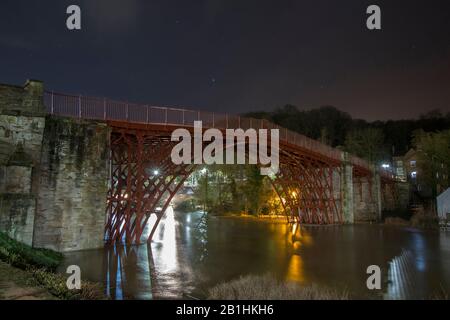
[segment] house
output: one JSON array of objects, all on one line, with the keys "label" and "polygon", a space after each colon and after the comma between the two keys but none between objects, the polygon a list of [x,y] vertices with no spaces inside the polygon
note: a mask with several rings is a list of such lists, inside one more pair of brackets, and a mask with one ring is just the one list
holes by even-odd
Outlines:
[{"label": "house", "polygon": [[441,220],[450,220],[450,188],[448,188],[448,189],[440,194],[437,198],[437,211],[438,215]]},{"label": "house", "polygon": [[[411,148],[405,155],[393,158],[394,166],[394,173],[396,178],[401,181],[408,181],[413,188],[412,190],[425,197],[432,197],[432,188],[423,176],[419,163],[419,152],[416,150]],[[444,163],[435,163],[434,166],[435,184],[436,182],[435,189],[438,195],[440,193],[445,189],[447,182],[447,171]]]}]

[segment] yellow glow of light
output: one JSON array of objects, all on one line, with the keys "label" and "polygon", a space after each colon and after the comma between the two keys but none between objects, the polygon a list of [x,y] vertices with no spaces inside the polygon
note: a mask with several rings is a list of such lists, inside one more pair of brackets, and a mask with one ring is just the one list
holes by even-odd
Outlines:
[{"label": "yellow glow of light", "polygon": [[292,254],[290,261],[288,265],[288,271],[287,269],[286,279],[289,281],[293,281],[297,282],[302,283],[305,281],[304,272],[304,266],[302,257],[300,255],[294,254],[293,256]]}]

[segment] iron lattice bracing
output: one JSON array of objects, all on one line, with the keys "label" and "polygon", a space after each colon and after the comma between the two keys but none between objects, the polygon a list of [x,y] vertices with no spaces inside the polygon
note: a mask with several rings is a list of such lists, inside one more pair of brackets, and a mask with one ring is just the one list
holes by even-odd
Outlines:
[{"label": "iron lattice bracing", "polygon": [[[159,222],[174,196],[197,165],[174,165],[169,154],[176,143],[169,140],[172,129],[155,126],[132,126],[118,122],[109,122],[113,130],[111,137],[111,181],[108,196],[107,215],[108,219],[105,231],[105,239],[110,242],[123,241],[130,243],[139,243],[150,219],[154,214],[147,239],[151,240]],[[285,214],[289,222],[298,222],[312,224],[321,224],[342,223],[341,200],[335,198],[333,176],[339,175],[340,162],[305,151],[290,150],[286,144],[280,152],[280,168],[277,174],[269,180],[279,197]],[[250,150],[247,142],[246,151]]]},{"label": "iron lattice bracing", "polygon": [[112,132],[111,139],[111,178],[107,201],[107,221],[105,229],[105,237],[109,242],[120,241],[124,240],[129,243],[139,243],[143,232],[152,214],[156,214],[156,220],[153,224],[148,238],[151,239],[161,218],[174,196],[193,170],[196,165],[176,165],[171,161],[170,153],[174,143],[165,137],[153,132],[135,131],[128,131],[124,129]]},{"label": "iron lattice bracing", "polygon": [[315,160],[306,156],[299,156],[294,158],[286,156],[282,156],[280,164],[280,169],[275,178],[272,182],[273,186],[281,200],[286,215],[290,222],[297,222],[309,224],[330,224],[343,222],[341,203],[340,190],[338,190],[339,197],[336,198],[334,182],[334,178],[340,179],[340,167],[332,162],[329,163]]}]

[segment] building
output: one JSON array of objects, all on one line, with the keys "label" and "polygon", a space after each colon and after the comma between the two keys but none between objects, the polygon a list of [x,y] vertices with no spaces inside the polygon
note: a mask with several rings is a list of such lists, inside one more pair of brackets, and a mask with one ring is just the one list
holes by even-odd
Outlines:
[{"label": "building", "polygon": [[[432,196],[432,186],[429,185],[429,181],[424,180],[423,174],[419,165],[419,151],[411,148],[405,155],[398,157],[394,157],[394,173],[396,178],[401,181],[408,181],[413,187],[413,191],[417,192],[422,196],[428,197]],[[436,172],[434,172],[435,176],[434,180],[437,194],[443,192],[447,186],[448,180],[448,172],[444,163],[439,163],[439,161],[435,159],[436,163],[433,166]]]},{"label": "building", "polygon": [[441,220],[445,220],[449,221],[450,219],[450,188],[448,188],[448,189],[440,194],[437,198],[437,209],[438,215]]}]

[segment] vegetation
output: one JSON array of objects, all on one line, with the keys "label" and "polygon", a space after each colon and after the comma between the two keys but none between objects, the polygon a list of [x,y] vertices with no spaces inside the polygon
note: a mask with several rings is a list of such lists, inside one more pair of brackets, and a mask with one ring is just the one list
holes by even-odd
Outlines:
[{"label": "vegetation", "polygon": [[268,274],[262,276],[250,275],[225,283],[220,284],[209,290],[208,298],[218,300],[222,299],[233,300],[346,300],[350,298],[346,291],[341,291],[334,289],[326,288],[314,285],[303,286],[299,284],[291,282],[283,282]]},{"label": "vegetation", "polygon": [[43,269],[32,269],[31,271],[34,277],[39,284],[48,290],[51,294],[60,299],[71,300],[98,300],[105,299],[103,292],[99,284],[94,283],[86,281],[81,281],[81,289],[77,290],[68,290],[66,283],[66,277],[60,274],[54,273],[49,272]]},{"label": "vegetation", "polygon": [[12,265],[21,269],[26,269],[32,267],[37,268],[41,268],[48,271],[55,271],[59,264],[62,262],[63,258],[62,254],[48,249],[35,249],[12,239],[3,233],[0,233],[0,259]]},{"label": "vegetation", "polygon": [[203,207],[206,211],[216,214],[240,213],[258,216],[281,212],[281,206],[278,197],[272,188],[269,177],[261,175],[259,168],[255,165],[214,165],[195,172],[193,176],[197,181],[197,187],[194,192],[194,198],[193,203],[189,200],[185,201],[177,207],[181,208]]},{"label": "vegetation", "polygon": [[[359,119],[354,119],[347,113],[343,112],[332,106],[327,106],[309,110],[300,110],[296,107],[291,105],[287,105],[272,112],[256,112],[245,114],[247,116],[266,119],[272,121],[277,124],[307,136],[321,141],[334,147],[350,147],[354,144],[347,140],[352,140],[361,141],[365,139],[376,142],[377,150],[368,154],[361,152],[359,155],[369,160],[375,159],[376,161],[380,154],[383,158],[388,159],[393,156],[399,156],[405,154],[413,145],[413,133],[420,129],[426,132],[434,132],[450,129],[450,113],[444,114],[438,110],[431,111],[422,115],[417,119],[380,121],[370,122]],[[373,154],[378,155],[374,157]]]},{"label": "vegetation", "polygon": [[413,135],[413,142],[414,146],[418,152],[418,166],[420,169],[420,177],[423,183],[431,187],[432,191],[432,198],[436,197],[438,193],[450,186],[450,130],[447,130],[439,132],[426,132],[423,130],[418,130]]},{"label": "vegetation", "polygon": [[45,300],[57,299],[46,289],[41,287],[34,277],[31,273],[12,266],[0,260],[0,300],[32,299]]},{"label": "vegetation", "polygon": [[0,232],[0,259],[12,266],[20,269],[26,271],[29,276],[34,280],[30,285],[37,285],[43,287],[56,297],[60,299],[100,299],[104,298],[101,288],[96,284],[84,281],[82,281],[80,290],[69,290],[66,285],[66,277],[60,274],[55,273],[56,269],[63,259],[62,254],[49,249],[36,249],[16,241],[4,234]]},{"label": "vegetation", "polygon": [[372,163],[378,163],[387,158],[384,148],[384,138],[383,131],[378,128],[367,128],[363,129],[359,129],[351,131],[346,135],[345,143],[344,147],[345,151],[358,156],[367,160]]},{"label": "vegetation", "polygon": [[439,220],[437,216],[429,214],[418,213],[414,215],[413,215],[410,222],[412,227],[420,228],[425,229],[438,229],[439,227]]}]

